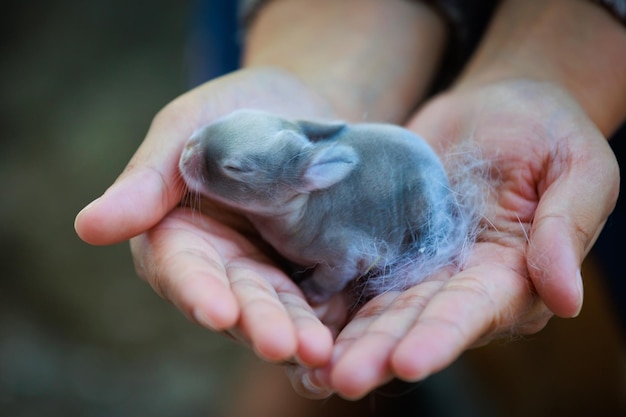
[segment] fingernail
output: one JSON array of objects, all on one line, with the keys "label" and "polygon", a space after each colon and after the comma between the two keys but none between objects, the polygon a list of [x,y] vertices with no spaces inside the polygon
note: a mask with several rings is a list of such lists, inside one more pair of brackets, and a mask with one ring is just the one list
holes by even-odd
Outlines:
[{"label": "fingernail", "polygon": [[574,315],[573,314],[572,318],[578,317],[581,312],[583,305],[584,293],[584,289],[582,275],[580,268],[577,272],[577,277],[578,297],[578,309]]},{"label": "fingernail", "polygon": [[217,327],[213,321],[200,309],[198,308],[197,308],[192,311],[193,318],[197,323],[203,327],[207,328],[210,330],[217,331]]},{"label": "fingernail", "polygon": [[301,379],[302,386],[312,395],[319,397],[324,397],[328,396],[332,394],[332,390],[322,385],[317,383],[319,381],[314,381],[309,373],[305,373]]},{"label": "fingernail", "polygon": [[322,391],[322,388],[313,382],[309,374],[305,373],[302,377],[302,384],[305,389],[313,393],[318,393]]}]

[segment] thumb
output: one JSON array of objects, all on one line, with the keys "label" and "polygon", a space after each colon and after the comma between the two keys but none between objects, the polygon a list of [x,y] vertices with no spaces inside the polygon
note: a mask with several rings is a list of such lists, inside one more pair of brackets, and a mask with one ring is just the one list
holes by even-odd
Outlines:
[{"label": "thumb", "polygon": [[312,94],[301,81],[283,70],[267,68],[251,68],[238,71],[210,81],[182,95],[169,104],[156,116],[144,141],[121,176],[104,194],[81,211],[75,221],[75,229],[81,238],[90,244],[111,244],[126,240],[149,229],[160,221],[181,199],[185,189],[178,171],[178,160],[185,143],[195,129],[250,102],[253,107],[276,111],[293,117],[305,114],[326,114],[327,108],[317,95]]},{"label": "thumb", "polygon": [[551,311],[560,317],[576,317],[582,308],[583,295],[581,269],[582,261],[592,247],[615,204],[619,187],[619,170],[614,155],[603,138],[595,143],[596,149],[592,150],[575,151],[577,155],[587,155],[575,160],[564,173],[548,186],[542,196],[531,228],[527,259],[531,279],[540,296]]},{"label": "thumb", "polygon": [[149,229],[159,222],[182,198],[185,188],[178,170],[178,159],[185,142],[194,129],[176,128],[174,123],[167,123],[165,119],[171,119],[163,110],[155,119],[143,143],[132,158],[124,171],[111,187],[107,189],[104,194],[82,209],[76,218],[74,226],[79,237],[88,243],[98,245],[112,244],[127,240]]}]

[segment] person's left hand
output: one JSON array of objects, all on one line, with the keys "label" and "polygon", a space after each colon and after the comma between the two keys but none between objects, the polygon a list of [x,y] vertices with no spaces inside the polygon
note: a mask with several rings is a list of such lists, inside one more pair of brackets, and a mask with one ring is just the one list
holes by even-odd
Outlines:
[{"label": "person's left hand", "polygon": [[362,307],[338,335],[330,365],[319,369],[291,369],[292,384],[303,395],[330,395],[333,391],[347,398],[356,399],[395,377],[408,381],[421,380],[451,364],[465,350],[498,337],[531,334],[540,331],[554,314],[565,317],[577,316],[582,304],[580,266],[615,203],[619,186],[619,174],[615,158],[604,138],[569,95],[554,85],[526,80],[510,80],[448,93],[431,102],[407,126],[427,139],[443,152],[467,140],[478,148],[491,165],[491,173],[497,178],[488,229],[480,235],[462,271],[454,275],[445,271],[403,292],[390,292],[379,296]]}]

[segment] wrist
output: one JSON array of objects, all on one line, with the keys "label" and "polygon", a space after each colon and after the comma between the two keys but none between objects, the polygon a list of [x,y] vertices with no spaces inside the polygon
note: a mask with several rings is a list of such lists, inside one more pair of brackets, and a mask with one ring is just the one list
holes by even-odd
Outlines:
[{"label": "wrist", "polygon": [[245,67],[264,66],[281,68],[300,78],[313,90],[326,98],[332,105],[337,116],[351,121],[370,120],[402,122],[425,94],[434,74],[446,40],[445,23],[438,13],[421,3],[402,0],[390,0],[383,2],[375,0],[315,0],[268,1],[257,13],[247,32],[243,63]]},{"label": "wrist", "polygon": [[461,88],[509,79],[527,79],[552,83],[563,89],[575,98],[593,122],[608,136],[621,124],[626,116],[626,53],[626,30],[606,11],[589,1],[557,0],[510,0],[503,3],[477,52],[458,81],[456,88]]}]

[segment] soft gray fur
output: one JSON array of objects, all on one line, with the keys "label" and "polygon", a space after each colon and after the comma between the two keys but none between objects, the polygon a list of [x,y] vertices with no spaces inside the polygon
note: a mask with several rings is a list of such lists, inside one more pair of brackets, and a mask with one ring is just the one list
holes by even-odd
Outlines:
[{"label": "soft gray fur", "polygon": [[410,131],[393,125],[289,120],[258,111],[239,110],[196,131],[189,141],[180,159],[180,170],[190,190],[226,204],[247,217],[266,241],[295,266],[294,275],[301,279],[300,285],[311,303],[319,303],[345,288],[347,284],[358,278],[373,279],[385,277],[377,291],[396,287],[390,282],[408,272],[406,267],[436,254],[440,247],[448,245],[455,226],[450,186],[444,169],[438,157],[426,142]]}]

